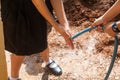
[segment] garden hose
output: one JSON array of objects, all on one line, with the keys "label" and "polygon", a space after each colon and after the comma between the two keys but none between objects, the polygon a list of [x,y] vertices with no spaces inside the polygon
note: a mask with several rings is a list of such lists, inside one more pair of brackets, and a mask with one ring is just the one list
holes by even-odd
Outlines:
[{"label": "garden hose", "polygon": [[86,28],[83,30],[77,33],[71,37],[73,39],[84,33],[96,28],[98,27],[96,26],[95,26],[91,28]]},{"label": "garden hose", "polygon": [[[114,50],[113,54],[109,68],[105,77],[104,80],[108,80],[110,74],[112,70],[115,60],[117,54],[118,46],[118,36],[116,35],[115,37]],[[96,26],[95,26],[91,28],[87,28],[77,33],[70,38],[74,39],[80,35],[84,33],[94,29],[98,27]],[[104,29],[104,27],[101,28]]]},{"label": "garden hose", "polygon": [[107,73],[104,79],[104,80],[108,80],[110,74],[112,70],[115,60],[117,54],[118,46],[118,36],[116,34],[115,39],[114,46],[114,50],[113,54],[109,68]]}]

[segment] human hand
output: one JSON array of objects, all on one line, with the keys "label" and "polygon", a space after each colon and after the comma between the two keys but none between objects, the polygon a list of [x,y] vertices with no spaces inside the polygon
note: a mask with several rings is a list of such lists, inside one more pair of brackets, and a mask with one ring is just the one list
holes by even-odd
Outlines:
[{"label": "human hand", "polygon": [[68,35],[71,36],[70,30],[71,32],[69,25],[70,24],[66,24],[61,26],[63,27],[63,28]]},{"label": "human hand", "polygon": [[92,27],[97,26],[97,29],[95,30],[99,31],[103,31],[103,24],[104,26],[107,22],[104,20],[103,20],[102,16],[100,17],[94,21],[92,25],[91,24]]},{"label": "human hand", "polygon": [[[112,23],[114,22],[109,22],[109,23],[102,18],[102,16],[100,17],[93,22],[92,27],[95,26],[97,26],[97,29],[95,30],[99,31],[103,31],[113,37],[117,34],[112,30]],[[104,26],[104,30],[103,28]]]},{"label": "human hand", "polygon": [[58,32],[63,36],[67,44],[68,45],[72,48],[70,49],[74,49],[73,40],[71,39],[71,35],[68,29],[64,28],[66,27],[59,24],[59,28]]}]

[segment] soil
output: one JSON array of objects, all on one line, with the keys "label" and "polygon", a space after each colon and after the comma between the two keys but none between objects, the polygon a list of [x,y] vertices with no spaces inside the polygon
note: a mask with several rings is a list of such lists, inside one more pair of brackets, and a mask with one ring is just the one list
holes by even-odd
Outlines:
[{"label": "soil", "polygon": [[[74,44],[75,48],[76,49],[72,50],[66,45],[64,40],[62,36],[57,32],[53,29],[52,30],[48,35],[48,39],[50,51],[50,57],[51,57],[62,67],[63,71],[63,72],[62,76],[58,77],[56,77],[52,75],[49,76],[49,80],[104,80],[104,78],[107,72],[112,56],[114,45],[114,38],[103,32],[98,32],[94,31],[85,33],[74,39]],[[72,35],[73,35],[78,32],[85,28],[90,26],[93,21],[97,18],[102,15],[112,6],[115,1],[116,0],[64,0],[64,4],[65,10],[68,20],[69,21]],[[43,74],[43,70],[40,65],[44,66],[44,64],[45,63],[41,64],[42,62],[38,55],[37,54],[37,58],[34,54],[31,59],[27,58],[25,60],[20,72],[20,77],[24,80],[41,80],[42,74]],[[118,52],[116,60],[114,66],[110,75],[109,80],[120,80],[120,55],[120,48],[118,48]],[[7,58],[8,72],[10,76],[10,53],[6,51]],[[117,19],[118,21],[119,17],[117,17],[113,20]]]}]

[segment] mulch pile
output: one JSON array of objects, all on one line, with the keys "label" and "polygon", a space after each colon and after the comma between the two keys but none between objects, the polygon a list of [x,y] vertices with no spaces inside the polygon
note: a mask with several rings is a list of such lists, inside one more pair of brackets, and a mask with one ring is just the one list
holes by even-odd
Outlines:
[{"label": "mulch pile", "polygon": [[111,0],[68,0],[64,2],[65,11],[68,19],[69,20],[71,25],[75,26],[79,26],[86,21],[88,21],[92,22],[96,19],[94,18],[97,18],[102,15],[103,15],[104,12],[110,8],[110,6],[112,6],[115,1]]}]

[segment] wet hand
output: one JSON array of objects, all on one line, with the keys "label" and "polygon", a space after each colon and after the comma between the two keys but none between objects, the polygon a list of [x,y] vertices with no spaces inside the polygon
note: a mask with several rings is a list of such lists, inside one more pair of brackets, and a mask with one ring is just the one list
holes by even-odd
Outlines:
[{"label": "wet hand", "polygon": [[97,26],[96,30],[100,32],[101,31],[103,31],[103,25],[107,24],[106,23],[102,18],[103,17],[99,17],[99,18],[95,20],[91,26],[94,27],[92,26]]},{"label": "wet hand", "polygon": [[65,27],[61,25],[58,26],[61,28],[61,32],[59,32],[64,38],[66,42],[66,44],[70,46],[72,50],[73,48],[74,50],[73,40],[71,39],[71,35],[69,31],[69,29],[65,29]]}]

